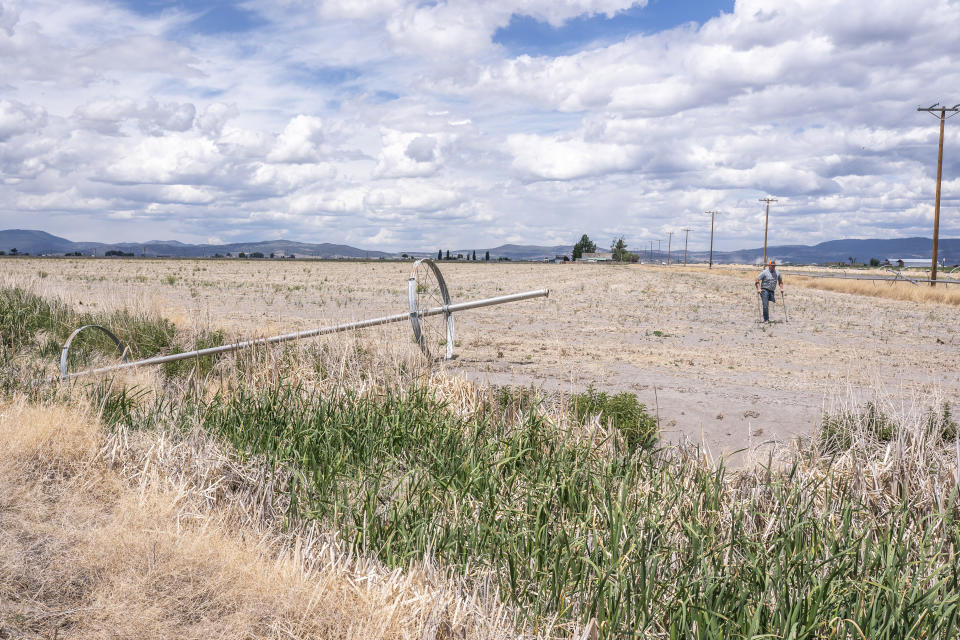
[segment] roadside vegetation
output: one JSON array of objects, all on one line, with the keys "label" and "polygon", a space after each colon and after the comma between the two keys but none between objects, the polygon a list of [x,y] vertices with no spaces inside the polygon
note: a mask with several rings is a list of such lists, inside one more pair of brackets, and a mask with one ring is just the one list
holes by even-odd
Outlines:
[{"label": "roadside vegetation", "polygon": [[[657,419],[630,393],[611,394],[594,388],[566,397],[528,388],[476,386],[353,339],[256,351],[201,365],[158,371],[152,377],[97,379],[67,385],[33,384],[72,326],[97,322],[119,329],[123,340],[145,355],[165,336],[161,349],[225,339],[219,332],[187,336],[168,321],[151,316],[77,315],[63,304],[5,288],[0,293],[4,375],[2,433],[20,434],[42,411],[87,405],[100,432],[83,431],[89,459],[108,460],[120,485],[142,486],[146,457],[177,479],[180,494],[196,497],[190,508],[202,514],[233,500],[247,530],[269,537],[274,554],[298,558],[296,580],[318,580],[310,559],[291,551],[310,532],[331,558],[351,558],[379,577],[430,573],[446,599],[439,609],[418,590],[420,613],[404,613],[407,626],[389,633],[448,638],[516,635],[568,638],[595,617],[601,637],[955,638],[960,631],[960,504],[958,498],[960,443],[950,403],[939,400],[909,408],[857,403],[824,417],[813,438],[763,464],[735,471],[707,462],[694,447],[665,447],[657,438]],[[75,595],[60,602],[25,577],[15,549],[32,535],[25,524],[22,534],[7,534],[0,560],[1,629],[40,636],[51,609],[70,631],[106,592],[94,589],[105,579],[50,573]],[[175,617],[183,606],[211,621],[229,607],[213,581],[204,588],[178,582],[168,601]],[[280,637],[284,624],[304,611],[275,616],[260,611],[259,623],[236,627],[250,637]],[[291,625],[287,637],[303,637],[334,628]],[[143,453],[179,447],[178,464]],[[46,453],[36,445],[17,463],[36,465]],[[216,472],[204,463],[212,446],[225,462]],[[197,550],[196,561],[209,568],[209,556]],[[47,457],[40,479],[58,464]],[[15,514],[30,513],[19,495]],[[61,489],[82,491],[90,479]],[[57,546],[69,561],[69,539]],[[356,580],[354,563],[341,579]],[[15,493],[16,472],[4,478]]]}]

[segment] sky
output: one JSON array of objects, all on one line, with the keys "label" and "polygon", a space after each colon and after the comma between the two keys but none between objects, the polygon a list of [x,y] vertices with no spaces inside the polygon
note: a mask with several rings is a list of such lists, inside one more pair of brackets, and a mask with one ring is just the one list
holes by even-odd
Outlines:
[{"label": "sky", "polygon": [[[953,0],[482,0],[197,0],[0,0],[0,228],[40,229],[74,240],[110,242],[160,240],[215,243],[275,239],[339,243],[388,251],[485,248],[504,244],[572,244],[585,232],[602,248],[621,235],[635,250],[689,227],[691,250],[709,244],[709,210],[718,210],[716,245],[721,250],[762,246],[764,209],[758,199],[771,195],[769,244],[810,244],[838,238],[931,236],[939,123],[916,107],[960,103],[960,2]],[[960,118],[946,123],[940,237],[960,237]]]}]

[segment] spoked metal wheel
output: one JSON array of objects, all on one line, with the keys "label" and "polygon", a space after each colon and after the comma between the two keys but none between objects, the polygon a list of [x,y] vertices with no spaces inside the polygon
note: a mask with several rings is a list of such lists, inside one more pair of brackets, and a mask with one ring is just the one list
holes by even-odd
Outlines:
[{"label": "spoked metal wheel", "polygon": [[446,309],[450,304],[450,296],[445,282],[437,265],[431,259],[420,259],[415,262],[408,286],[410,317],[415,339],[428,360],[450,359],[453,353],[454,341],[454,324],[453,315]]}]

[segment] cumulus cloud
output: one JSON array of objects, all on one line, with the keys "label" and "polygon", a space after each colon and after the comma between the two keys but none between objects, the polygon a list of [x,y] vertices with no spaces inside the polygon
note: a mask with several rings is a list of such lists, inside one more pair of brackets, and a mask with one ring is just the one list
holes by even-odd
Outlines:
[{"label": "cumulus cloud", "polygon": [[359,188],[343,188],[339,189],[323,190],[299,193],[291,197],[288,201],[289,210],[295,214],[307,214],[321,212],[329,214],[355,214],[362,213],[365,209],[364,201],[367,193],[365,189]]},{"label": "cumulus cloud", "polygon": [[440,136],[389,130],[382,131],[382,146],[375,172],[376,177],[398,178],[403,177],[424,177],[432,175],[438,171],[443,162],[440,146]]},{"label": "cumulus cloud", "polygon": [[364,199],[364,203],[371,211],[375,212],[381,217],[395,215],[406,218],[409,212],[435,212],[454,207],[461,202],[462,196],[454,189],[413,180],[400,180],[391,185],[379,186],[370,189]]},{"label": "cumulus cloud", "polygon": [[[19,3],[0,0],[0,214],[13,225],[38,225],[42,212],[72,212],[75,228],[121,230],[198,240],[211,236],[263,237],[282,232],[306,240],[357,241],[392,248],[508,241],[560,242],[587,232],[601,237],[625,234],[633,245],[680,224],[696,225],[704,209],[722,209],[721,248],[755,243],[759,196],[769,193],[782,199],[778,228],[793,242],[824,239],[831,234],[928,233],[936,160],[937,122],[915,111],[916,102],[959,101],[960,72],[948,63],[960,53],[960,14],[949,0],[801,1],[738,0],[733,11],[696,24],[596,41],[566,55],[514,55],[493,42],[494,34],[521,14],[559,28],[572,18],[607,17],[645,5],[627,0],[438,0],[318,0],[244,5],[267,18],[243,34],[210,34],[194,28],[193,15],[181,9],[141,16],[118,4],[79,0]],[[960,128],[947,124],[943,195],[946,204],[960,195]],[[960,234],[960,222],[945,215],[942,233]]]},{"label": "cumulus cloud", "polygon": [[436,157],[436,153],[437,143],[436,139],[430,136],[418,136],[411,141],[407,146],[404,153],[407,157],[418,163],[425,163],[432,162]]},{"label": "cumulus cloud", "polygon": [[290,163],[301,163],[318,161],[321,157],[324,140],[324,127],[320,118],[300,114],[290,120],[284,130],[278,137],[275,145],[268,155],[267,160],[271,162]]},{"label": "cumulus cloud", "polygon": [[196,124],[199,130],[207,135],[216,137],[221,134],[226,123],[239,115],[239,110],[235,104],[228,104],[215,102],[206,106],[196,120]]},{"label": "cumulus cloud", "polygon": [[568,180],[630,169],[634,164],[639,154],[637,149],[633,146],[604,143],[596,143],[573,139],[558,139],[550,137],[520,134],[508,137],[507,144],[514,157],[513,166],[522,173],[539,179],[560,180]]},{"label": "cumulus cloud", "polygon": [[573,17],[600,15],[611,17],[618,12],[634,6],[644,6],[646,1],[618,0],[537,0],[522,2],[515,0],[497,0],[486,2],[474,2],[470,0],[444,0],[434,3],[406,2],[381,2],[375,1],[359,3],[360,10],[366,18],[382,11],[386,18],[386,27],[395,47],[402,51],[423,56],[444,56],[433,63],[441,65],[490,52],[494,48],[492,37],[497,29],[508,25],[514,15],[530,16],[558,27]]},{"label": "cumulus cloud", "polygon": [[173,103],[160,104],[155,100],[151,99],[138,115],[142,130],[151,135],[163,135],[166,131],[183,132],[192,129],[196,115],[196,107],[190,103],[181,104]]},{"label": "cumulus cloud", "polygon": [[80,126],[107,135],[122,135],[122,125],[128,121],[135,122],[141,131],[149,135],[162,135],[168,131],[187,131],[193,127],[196,111],[195,105],[188,103],[159,103],[154,99],[149,99],[142,106],[130,98],[116,98],[95,100],[82,105],[75,109],[74,116]]},{"label": "cumulus cloud", "polygon": [[8,36],[12,36],[15,26],[19,20],[19,9],[11,2],[0,3],[0,29]]},{"label": "cumulus cloud", "polygon": [[145,183],[164,184],[201,184],[210,179],[216,174],[222,165],[222,157],[217,148],[210,140],[190,135],[173,134],[161,137],[148,137],[141,141],[119,159],[106,167],[101,178],[106,181],[131,184]]},{"label": "cumulus cloud", "polygon": [[38,105],[28,105],[8,100],[0,100],[0,143],[14,136],[40,130],[46,123],[46,111]]},{"label": "cumulus cloud", "polygon": [[299,188],[320,183],[328,183],[336,177],[336,167],[328,163],[300,164],[278,164],[258,163],[249,181],[250,185],[267,187],[275,194],[283,194],[295,191]]}]

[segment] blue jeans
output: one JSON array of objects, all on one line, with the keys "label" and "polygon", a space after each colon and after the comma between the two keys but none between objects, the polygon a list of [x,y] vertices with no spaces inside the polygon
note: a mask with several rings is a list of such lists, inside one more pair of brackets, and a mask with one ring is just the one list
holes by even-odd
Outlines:
[{"label": "blue jeans", "polygon": [[763,318],[764,322],[769,321],[769,302],[775,302],[775,290],[761,289],[761,294]]}]

